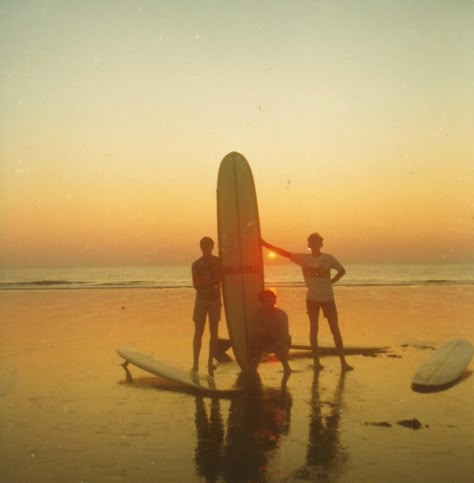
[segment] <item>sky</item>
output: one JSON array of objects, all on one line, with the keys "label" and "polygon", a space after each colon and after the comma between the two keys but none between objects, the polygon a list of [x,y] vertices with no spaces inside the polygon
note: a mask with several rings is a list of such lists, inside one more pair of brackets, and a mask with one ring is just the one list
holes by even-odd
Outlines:
[{"label": "sky", "polygon": [[204,234],[216,238],[216,182],[220,160],[231,151],[241,152],[250,163],[256,185],[262,233],[268,241],[292,251],[305,251],[307,234],[317,230],[325,237],[325,249],[346,263],[474,263],[474,3],[470,1],[340,0],[264,0],[44,1],[0,0],[0,266],[107,265],[187,263],[200,255],[198,241]]}]

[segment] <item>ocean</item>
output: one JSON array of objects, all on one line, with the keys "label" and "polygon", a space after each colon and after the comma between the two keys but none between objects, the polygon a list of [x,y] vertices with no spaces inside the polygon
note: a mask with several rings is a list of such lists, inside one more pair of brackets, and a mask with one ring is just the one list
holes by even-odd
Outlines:
[{"label": "ocean", "polygon": [[[0,290],[92,289],[133,288],[192,288],[191,270],[189,265],[164,265],[148,266],[80,267],[4,268],[0,270]],[[343,286],[386,286],[444,284],[456,285],[463,284],[474,284],[474,264],[349,264],[345,266],[347,273],[337,284]],[[300,269],[295,265],[289,264],[273,264],[265,267],[265,282],[267,286],[278,287],[296,287],[304,285]]]}]

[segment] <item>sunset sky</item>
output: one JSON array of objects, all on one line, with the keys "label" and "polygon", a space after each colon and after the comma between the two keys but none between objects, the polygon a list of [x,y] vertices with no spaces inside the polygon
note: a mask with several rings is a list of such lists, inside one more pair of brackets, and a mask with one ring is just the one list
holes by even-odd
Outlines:
[{"label": "sunset sky", "polygon": [[304,251],[307,233],[318,231],[325,237],[325,249],[345,262],[474,262],[474,3],[466,0],[281,1],[259,0],[42,1],[0,0],[0,266],[183,263],[199,257],[198,240],[205,235],[216,237],[216,182],[220,160],[230,151],[240,151],[249,161],[255,178],[263,236],[269,241],[293,251]]}]

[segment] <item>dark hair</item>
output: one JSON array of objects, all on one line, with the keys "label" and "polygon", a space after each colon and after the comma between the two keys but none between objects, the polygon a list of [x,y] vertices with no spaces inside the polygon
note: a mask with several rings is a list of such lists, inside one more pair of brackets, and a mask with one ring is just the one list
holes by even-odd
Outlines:
[{"label": "dark hair", "polygon": [[208,243],[212,243],[210,244],[214,245],[214,243],[213,239],[207,236],[205,236],[200,240],[200,244],[201,248],[204,244]]},{"label": "dark hair", "polygon": [[258,298],[260,302],[263,302],[263,300],[270,297],[276,300],[276,294],[271,290],[264,290],[259,293]]},{"label": "dark hair", "polygon": [[323,238],[319,233],[315,232],[314,232],[310,234],[307,239],[309,242],[312,239],[316,239],[323,240]]}]

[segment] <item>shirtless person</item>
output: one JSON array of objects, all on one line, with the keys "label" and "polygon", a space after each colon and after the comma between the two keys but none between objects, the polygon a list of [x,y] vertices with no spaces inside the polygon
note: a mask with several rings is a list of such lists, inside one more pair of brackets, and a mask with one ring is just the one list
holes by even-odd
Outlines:
[{"label": "shirtless person", "polygon": [[288,362],[288,355],[291,342],[291,338],[289,334],[288,319],[287,313],[275,306],[276,300],[276,296],[274,292],[270,290],[264,290],[258,295],[262,306],[256,311],[257,332],[255,352],[260,356],[262,352],[273,352],[282,364],[286,376],[292,372]]},{"label": "shirtless person", "polygon": [[[342,369],[347,371],[354,368],[347,363],[344,354],[343,343],[338,322],[338,317],[332,285],[338,281],[345,273],[345,269],[332,254],[322,253],[323,239],[318,233],[313,233],[308,236],[307,244],[312,253],[292,253],[268,243],[262,240],[262,245],[280,255],[288,258],[294,263],[301,266],[307,291],[306,303],[310,326],[310,339],[313,355],[315,370],[323,369],[319,358],[318,345],[319,312],[321,308],[329,324],[340,360]],[[337,272],[331,279],[331,269]]]},{"label": "shirtless person", "polygon": [[221,302],[220,287],[222,275],[220,259],[212,254],[214,246],[214,241],[209,237],[205,237],[200,240],[200,247],[202,252],[202,256],[192,264],[192,273],[193,285],[196,290],[193,318],[195,327],[193,342],[193,370],[198,372],[199,366],[199,358],[202,342],[202,337],[204,332],[206,317],[209,319],[209,328],[210,334],[208,364],[208,371],[209,375],[213,376],[214,366],[213,361],[215,353],[218,336],[218,326],[221,316]]}]

